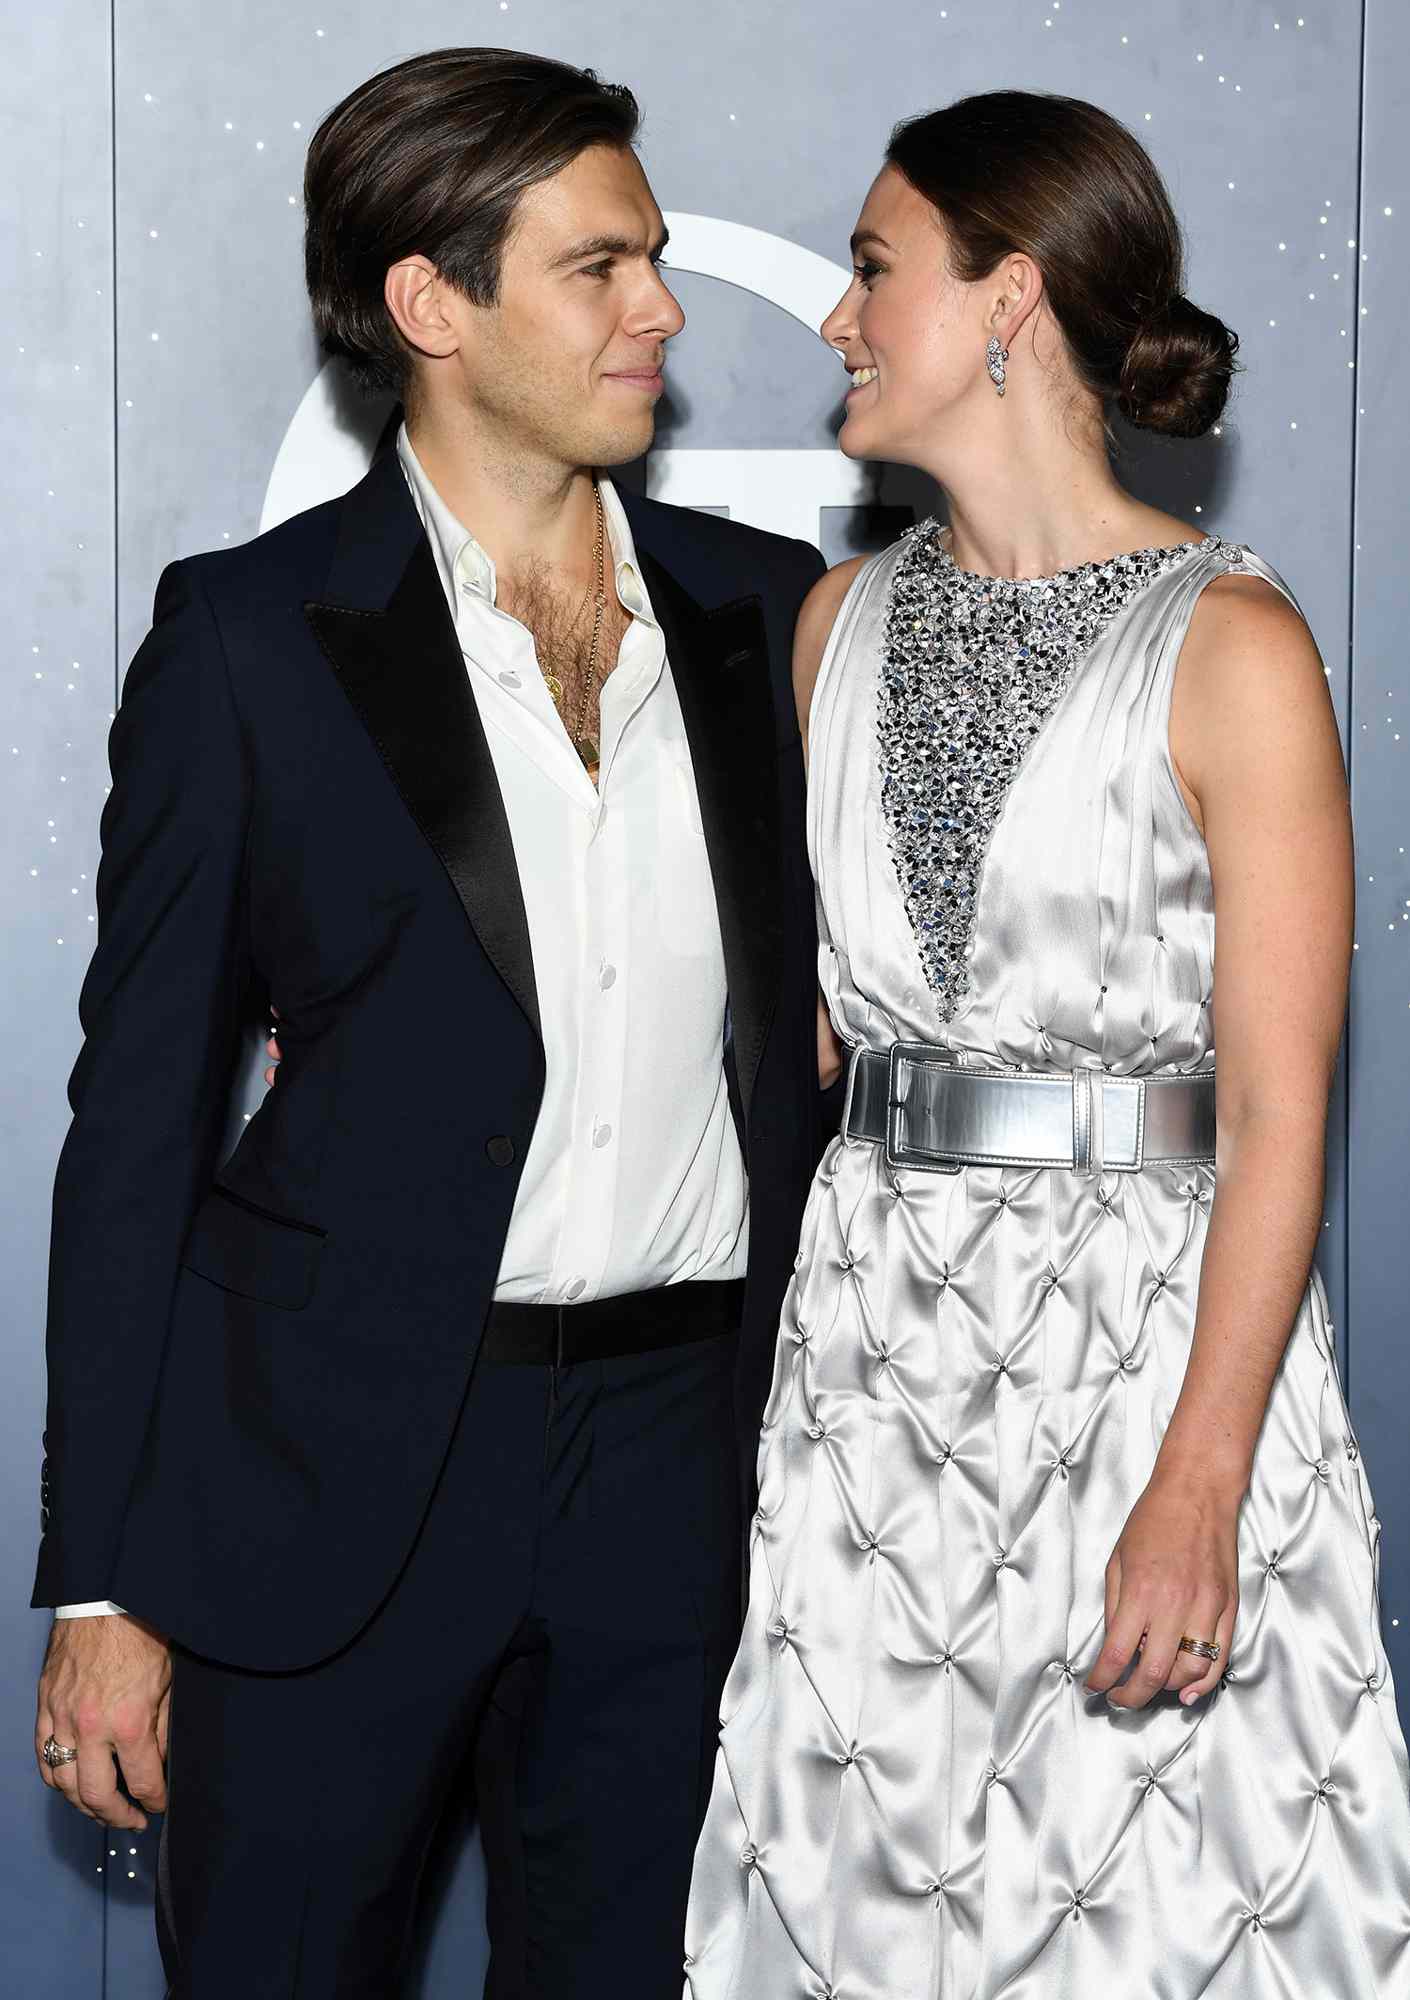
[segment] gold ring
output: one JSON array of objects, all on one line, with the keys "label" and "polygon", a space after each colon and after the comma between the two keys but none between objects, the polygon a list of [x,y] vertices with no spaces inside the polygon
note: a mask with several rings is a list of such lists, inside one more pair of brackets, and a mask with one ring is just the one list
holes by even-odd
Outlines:
[{"label": "gold ring", "polygon": [[1203,1640],[1182,1636],[1177,1649],[1211,1661],[1215,1661],[1220,1657],[1221,1647],[1217,1642]]}]

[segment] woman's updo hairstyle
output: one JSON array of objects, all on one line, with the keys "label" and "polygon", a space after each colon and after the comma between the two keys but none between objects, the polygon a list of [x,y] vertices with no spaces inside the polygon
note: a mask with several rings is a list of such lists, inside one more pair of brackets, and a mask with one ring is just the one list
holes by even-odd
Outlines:
[{"label": "woman's updo hairstyle", "polygon": [[1172,436],[1200,437],[1218,420],[1227,400],[1238,344],[1237,335],[1183,296],[1181,231],[1162,181],[1145,148],[1117,120],[1088,102],[1047,94],[1001,91],[967,97],[945,108],[904,121],[892,133],[885,157],[938,212],[949,236],[951,269],[965,283],[982,279],[1014,250],[1030,256],[1043,272],[1048,302],[1086,386],[1135,426]]}]

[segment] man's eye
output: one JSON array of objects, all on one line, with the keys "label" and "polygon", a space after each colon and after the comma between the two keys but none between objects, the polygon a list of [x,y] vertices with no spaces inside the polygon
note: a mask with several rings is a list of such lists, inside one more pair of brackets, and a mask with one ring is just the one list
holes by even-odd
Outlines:
[{"label": "man's eye", "polygon": [[584,274],[600,279],[606,279],[611,273],[613,266],[613,261],[610,257],[594,265],[583,267]]}]

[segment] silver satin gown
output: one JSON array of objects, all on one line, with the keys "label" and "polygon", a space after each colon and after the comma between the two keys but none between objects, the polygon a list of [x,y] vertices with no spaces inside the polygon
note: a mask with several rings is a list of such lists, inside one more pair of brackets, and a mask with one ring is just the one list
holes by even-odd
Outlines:
[{"label": "silver satin gown", "polygon": [[[747,1627],[725,1691],[714,1788],[697,1855],[686,1942],[688,2000],[1401,2000],[1410,1995],[1410,1826],[1406,1754],[1378,1622],[1378,1522],[1339,1384],[1323,1289],[1310,1283],[1270,1400],[1240,1525],[1240,1610],[1224,1682],[1191,1710],[1164,1693],[1142,1712],[1113,1709],[1081,1686],[1103,1636],[1103,1570],[1126,1515],[1144,1488],[1187,1365],[1214,1171],[1165,1165],[1131,1173],[985,1168],[891,1172],[874,1146],[836,1139],[811,1191],[761,1438]],[[1214,539],[1025,584],[969,578],[922,528],[865,566],[840,610],[812,703],[809,829],[820,915],[822,980],[837,1033],[851,1045],[938,1041],[974,1065],[1176,1073],[1213,1066],[1214,920],[1207,852],[1176,787],[1166,733],[1177,653],[1202,586],[1235,566],[1287,589],[1257,557]],[[916,775],[937,757],[953,784],[948,848]]]}]

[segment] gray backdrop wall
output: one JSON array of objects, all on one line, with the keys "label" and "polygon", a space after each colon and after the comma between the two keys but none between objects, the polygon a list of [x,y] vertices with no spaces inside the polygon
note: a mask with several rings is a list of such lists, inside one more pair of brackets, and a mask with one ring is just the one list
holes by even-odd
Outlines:
[{"label": "gray backdrop wall", "polygon": [[[865,487],[831,449],[841,372],[813,334],[890,123],[900,114],[1000,83],[1088,95],[1128,121],[1167,173],[1192,240],[1191,290],[1242,332],[1247,372],[1223,432],[1195,447],[1129,446],[1127,473],[1137,489],[1265,552],[1295,585],[1321,645],[1346,735],[1358,831],[1359,938],[1347,1061],[1333,1124],[1322,1264],[1334,1302],[1353,1407],[1386,1530],[1381,1591],[1387,1636],[1402,1690],[1410,1690],[1410,1347],[1404,1340],[1410,912],[1410,680],[1402,663],[1410,613],[1397,474],[1404,428],[1410,144],[1395,104],[1410,75],[1410,11],[1398,0],[1171,0],[1158,11],[1106,0],[899,0],[864,15],[836,0],[672,12],[640,0],[404,0],[399,8],[318,1],[2,0],[5,325],[0,361],[9,427],[0,696],[0,1289],[0,1829],[0,1929],[7,1990],[31,1996],[154,2000],[162,1986],[149,1931],[155,1836],[110,1838],[50,1800],[32,1774],[32,1684],[47,1621],[25,1609],[36,1531],[48,1190],[65,1123],[64,1081],[77,1045],[76,993],[92,940],[96,824],[106,782],[104,737],[123,668],[147,622],[156,574],[169,556],[248,537],[266,519],[355,478],[369,425],[319,373],[300,294],[298,193],[304,144],[323,112],[358,80],[398,58],[434,44],[514,42],[632,80],[648,110],[643,156],[682,245],[673,279],[687,310],[659,452],[639,473],[658,492],[816,534],[831,557],[894,532],[913,496],[904,480]],[[464,1825],[448,1832],[424,1994],[473,1993],[480,1959],[477,1857]]]}]

